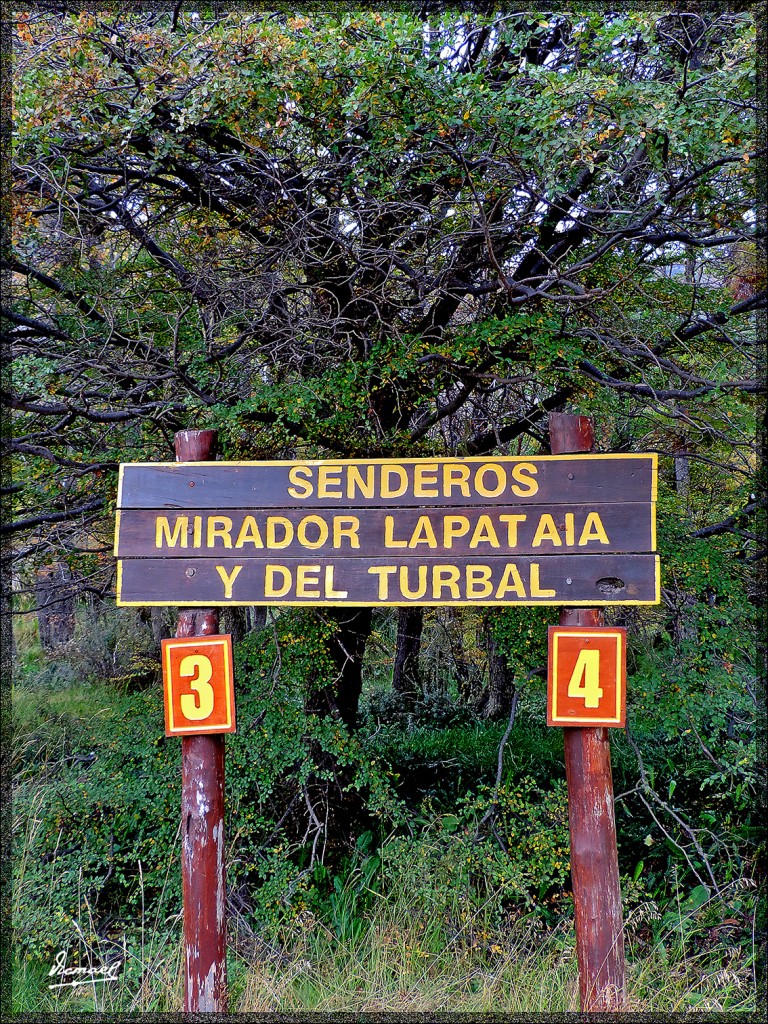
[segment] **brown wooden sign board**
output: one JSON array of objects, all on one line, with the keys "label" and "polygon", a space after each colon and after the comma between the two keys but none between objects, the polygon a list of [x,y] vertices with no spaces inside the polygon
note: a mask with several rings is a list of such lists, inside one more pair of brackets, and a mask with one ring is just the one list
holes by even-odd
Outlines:
[{"label": "brown wooden sign board", "polygon": [[214,509],[339,507],[454,507],[467,505],[562,504],[656,501],[656,455],[594,455],[590,454],[486,459],[444,459],[241,462],[141,463],[121,465],[117,505],[122,509]]},{"label": "brown wooden sign board", "polygon": [[365,605],[531,604],[596,606],[615,604],[653,604],[659,601],[659,558],[652,554],[527,556],[425,557],[323,559],[299,558],[245,558],[241,560],[195,559],[127,559],[118,563],[118,603],[122,605]]},{"label": "brown wooden sign board", "polygon": [[239,559],[279,552],[284,556],[385,556],[395,554],[441,553],[473,556],[498,553],[532,554],[643,553],[655,549],[653,505],[641,502],[624,504],[496,506],[453,509],[316,509],[300,510],[209,509],[196,511],[120,510],[115,554],[120,558],[139,557]]},{"label": "brown wooden sign board", "polygon": [[658,603],[660,569],[655,554],[656,457],[652,455],[565,455],[529,458],[218,463],[129,464],[121,467],[115,547],[119,559],[117,597],[119,605],[378,605],[509,604],[596,605]]}]

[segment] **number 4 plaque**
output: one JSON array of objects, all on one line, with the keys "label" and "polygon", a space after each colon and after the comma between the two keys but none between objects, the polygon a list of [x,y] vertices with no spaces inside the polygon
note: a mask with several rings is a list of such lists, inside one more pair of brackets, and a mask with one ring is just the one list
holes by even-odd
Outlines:
[{"label": "number 4 plaque", "polygon": [[611,727],[624,728],[626,719],[626,630],[619,627],[553,627],[548,628],[548,691],[547,724],[551,726]]},{"label": "number 4 plaque", "polygon": [[179,639],[162,640],[162,659],[164,686],[166,735],[188,735],[233,732],[235,728],[232,643],[230,634]]}]

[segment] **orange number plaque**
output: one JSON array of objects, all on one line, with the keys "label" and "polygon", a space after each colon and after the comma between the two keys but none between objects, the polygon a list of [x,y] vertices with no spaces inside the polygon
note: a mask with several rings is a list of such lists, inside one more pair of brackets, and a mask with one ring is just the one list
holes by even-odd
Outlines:
[{"label": "orange number plaque", "polygon": [[553,726],[587,726],[624,727],[626,716],[626,629],[618,627],[562,627],[550,626],[548,630],[548,693],[547,724]]},{"label": "orange number plaque", "polygon": [[235,727],[232,644],[230,635],[164,639],[162,645],[166,735],[184,735],[233,732]]}]

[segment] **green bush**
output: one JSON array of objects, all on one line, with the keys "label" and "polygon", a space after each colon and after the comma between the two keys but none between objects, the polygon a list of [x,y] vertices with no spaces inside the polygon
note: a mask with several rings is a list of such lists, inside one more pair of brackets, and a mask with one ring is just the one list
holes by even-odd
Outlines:
[{"label": "green bush", "polygon": [[476,934],[502,931],[506,923],[528,913],[547,916],[554,897],[563,898],[569,869],[567,809],[564,783],[559,781],[545,789],[530,778],[522,778],[513,786],[502,784],[496,792],[486,786],[458,801],[452,810],[422,819],[414,835],[391,837],[382,849],[382,893],[386,897],[390,892],[408,900],[407,914],[410,922],[419,922],[426,931],[438,929],[442,942],[464,935],[471,940]]},{"label": "green bush", "polygon": [[80,694],[69,694],[69,708],[48,726],[49,733],[59,732],[56,760],[51,759],[52,747],[28,740],[25,773],[14,791],[14,867],[16,874],[15,942],[21,951],[45,959],[74,940],[73,921],[94,939],[116,929],[136,936],[150,911],[153,926],[179,910],[181,897],[178,863],[180,784],[178,743],[164,738],[162,696],[158,688],[128,696],[94,687]]}]

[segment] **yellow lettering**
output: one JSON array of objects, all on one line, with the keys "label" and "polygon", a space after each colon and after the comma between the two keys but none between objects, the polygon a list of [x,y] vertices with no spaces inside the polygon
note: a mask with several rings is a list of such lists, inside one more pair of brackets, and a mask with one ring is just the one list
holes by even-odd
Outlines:
[{"label": "yellow lettering", "polygon": [[[267,564],[265,568],[264,597],[273,597],[277,598],[285,596],[291,588],[292,580],[292,576],[291,572],[287,567],[276,564]],[[282,575],[283,580],[279,587],[275,585],[275,578],[278,574]]]},{"label": "yellow lettering", "polygon": [[530,585],[531,597],[555,597],[557,592],[553,589],[541,589],[539,572],[540,568],[539,563],[531,563],[530,568]]},{"label": "yellow lettering", "polygon": [[318,471],[318,498],[333,498],[342,497],[342,490],[331,490],[330,487],[341,487],[341,467],[321,465]]},{"label": "yellow lettering", "polygon": [[193,548],[202,548],[202,516],[195,514],[193,522]]},{"label": "yellow lettering", "polygon": [[330,564],[325,567],[325,597],[328,599],[338,598],[342,599],[348,597],[348,590],[336,591],[334,588],[334,565]]},{"label": "yellow lettering", "polygon": [[[298,565],[296,571],[296,596],[312,598],[320,596],[319,587],[319,576],[313,574],[320,572],[320,565]],[[310,590],[309,587],[316,588]]]},{"label": "yellow lettering", "polygon": [[360,543],[358,533],[360,523],[358,516],[335,516],[333,522],[333,548],[341,548],[341,537],[346,537],[349,541],[349,547],[356,549],[360,549]]},{"label": "yellow lettering", "polygon": [[[319,515],[310,515],[303,518],[299,523],[297,529],[297,538],[300,544],[305,547],[311,549],[315,549],[324,545],[328,539],[329,533],[328,523]],[[312,524],[318,528],[318,536],[316,540],[312,541],[307,537],[307,527]]]},{"label": "yellow lettering", "polygon": [[233,584],[243,567],[242,565],[237,565],[227,574],[225,567],[217,564],[216,569],[224,585],[225,590],[224,595],[225,599],[232,599],[232,588]]},{"label": "yellow lettering", "polygon": [[491,519],[488,515],[480,515],[478,519],[472,536],[469,544],[470,548],[475,548],[481,542],[490,543],[492,547],[499,548],[499,543],[498,538]]},{"label": "yellow lettering", "polygon": [[438,497],[437,480],[438,464],[428,464],[416,464],[414,468],[414,495],[417,497]]},{"label": "yellow lettering", "polygon": [[[294,531],[292,522],[285,517],[279,516],[268,516],[266,527],[266,544],[268,549],[280,549],[289,546],[293,538]],[[276,533],[276,527],[282,527],[284,531],[283,537],[278,539]]]},{"label": "yellow lettering", "polygon": [[585,524],[578,542],[578,546],[584,546],[591,540],[597,540],[602,544],[609,546],[610,542],[605,531],[598,512],[590,512],[587,517]]},{"label": "yellow lettering", "polygon": [[394,517],[390,514],[385,517],[385,547],[390,548],[398,548],[407,546],[407,541],[403,540],[394,540],[393,533]]},{"label": "yellow lettering", "polygon": [[[396,465],[382,467],[381,486],[381,497],[398,497],[405,493],[408,483],[406,470],[402,466]],[[392,487],[390,480],[395,475],[399,480],[397,487]]]},{"label": "yellow lettering", "polygon": [[453,489],[458,486],[462,495],[469,497],[471,492],[469,483],[470,471],[469,467],[462,465],[456,465],[446,464],[443,468],[443,492],[445,497],[450,497]]},{"label": "yellow lettering", "polygon": [[518,530],[518,524],[526,520],[527,516],[524,514],[503,514],[499,516],[499,520],[507,524],[507,547],[512,548],[517,546],[518,540],[517,536]]},{"label": "yellow lettering", "polygon": [[366,467],[366,477],[364,481],[362,475],[358,466],[352,466],[348,467],[347,478],[347,497],[351,499],[355,497],[355,485],[363,497],[372,498],[374,494],[375,466],[370,465]]},{"label": "yellow lettering", "polygon": [[378,600],[383,601],[388,600],[388,585],[389,583],[388,576],[397,571],[397,566],[373,566],[368,568],[368,574],[378,575]]},{"label": "yellow lettering", "polygon": [[[307,466],[292,466],[289,471],[289,481],[296,486],[288,488],[288,494],[297,499],[307,498],[313,494],[313,485],[311,481],[312,473],[312,468]],[[306,476],[306,480],[301,478]]]},{"label": "yellow lettering", "polygon": [[453,540],[452,539],[466,535],[469,531],[470,525],[469,519],[465,516],[458,515],[454,516],[444,516],[443,531],[444,529],[444,546],[451,549]]},{"label": "yellow lettering", "polygon": [[172,535],[168,517],[159,515],[156,519],[156,533],[155,546],[160,549],[163,544],[163,537],[168,547],[175,547],[178,542],[181,548],[186,548],[188,543],[188,516],[177,516]]},{"label": "yellow lettering", "polygon": [[225,516],[209,516],[207,523],[207,548],[215,547],[215,540],[217,537],[221,539],[225,548],[232,548],[231,532],[232,528],[232,518]]},{"label": "yellow lettering", "polygon": [[264,546],[255,518],[249,514],[243,521],[235,543],[235,548],[242,548],[245,543],[251,543],[258,548],[263,548]]},{"label": "yellow lettering", "polygon": [[459,585],[460,571],[457,566],[447,565],[434,565],[432,575],[432,595],[433,599],[440,599],[444,588],[448,588],[453,599],[458,599],[460,596]]},{"label": "yellow lettering", "polygon": [[537,494],[539,487],[538,482],[530,478],[537,474],[537,468],[532,462],[515,463],[512,469],[512,477],[517,483],[512,485],[511,490],[518,496],[531,496]]},{"label": "yellow lettering", "polygon": [[466,594],[467,598],[484,598],[490,596],[493,588],[491,583],[492,571],[490,567],[483,565],[466,565]]},{"label": "yellow lettering", "polygon": [[556,547],[562,546],[562,542],[552,515],[548,513],[543,513],[540,518],[532,542],[532,547],[537,547],[541,545],[542,541],[549,540]]},{"label": "yellow lettering", "polygon": [[[506,484],[506,474],[503,468],[496,464],[487,464],[478,468],[475,475],[474,485],[477,493],[485,497],[494,497],[499,495],[505,490]],[[487,487],[485,483],[485,478],[488,473],[496,474],[496,484],[494,488]]]},{"label": "yellow lettering", "polygon": [[420,543],[427,543],[430,548],[437,548],[437,540],[429,518],[426,514],[419,517],[408,545],[411,549]]},{"label": "yellow lettering", "polygon": [[522,599],[526,597],[525,589],[517,567],[515,563],[507,563],[503,576],[496,591],[495,598],[498,599],[504,598],[509,591]]},{"label": "yellow lettering", "polygon": [[403,597],[413,600],[421,598],[425,595],[427,587],[427,566],[421,564],[418,568],[418,583],[417,590],[411,591],[409,585],[409,570],[407,566],[400,566],[399,579],[400,589]]}]

